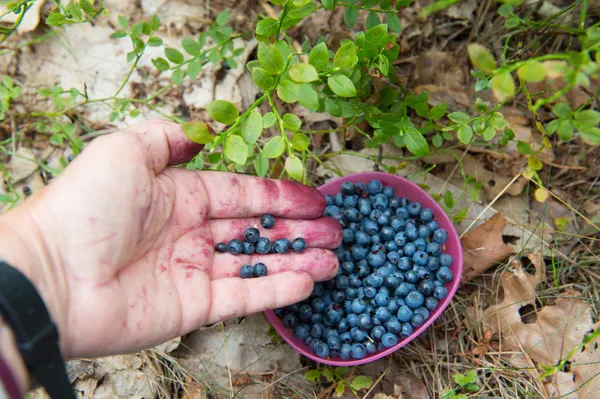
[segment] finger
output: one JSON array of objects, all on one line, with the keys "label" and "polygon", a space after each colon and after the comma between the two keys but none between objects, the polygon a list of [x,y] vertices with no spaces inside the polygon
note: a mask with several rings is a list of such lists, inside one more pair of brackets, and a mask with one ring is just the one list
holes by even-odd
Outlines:
[{"label": "finger", "polygon": [[202,149],[203,145],[192,142],[185,136],[180,124],[163,120],[151,120],[133,126],[112,135],[103,137],[93,143],[96,147],[100,146],[112,149],[126,149],[128,153],[138,154],[143,158],[147,166],[156,173],[160,172],[168,165],[179,164],[188,161]]},{"label": "finger", "polygon": [[287,238],[291,241],[299,237],[304,238],[308,247],[317,248],[324,248],[335,249],[341,244],[342,238],[342,231],[340,225],[335,219],[328,217],[318,218],[320,219],[308,220],[278,219],[272,229],[265,229],[260,226],[259,218],[223,219],[212,219],[209,224],[214,242],[228,242],[233,239],[243,239],[245,230],[250,227],[254,227],[258,228],[261,237],[265,237],[272,241],[282,238]]},{"label": "finger", "polygon": [[208,194],[210,207],[209,216],[213,218],[233,218],[258,216],[268,213],[281,217],[311,219],[322,216],[325,206],[324,196],[318,190],[287,180],[275,180],[222,172],[201,172],[201,178]]},{"label": "finger", "polygon": [[332,251],[323,249],[308,249],[302,253],[275,254],[261,255],[256,254],[252,255],[232,255],[228,253],[220,253],[215,255],[214,263],[211,269],[211,279],[215,280],[239,276],[239,272],[242,266],[246,264],[254,265],[259,262],[264,263],[268,269],[268,275],[272,275],[289,271],[304,272],[308,274],[316,281],[323,281],[331,279],[336,275],[339,265],[337,257]]},{"label": "finger", "polygon": [[306,299],[313,290],[313,281],[309,274],[301,273],[286,272],[269,276],[253,279],[230,278],[214,281],[212,285],[211,296],[211,306],[207,323],[211,324],[217,322],[263,311],[267,309],[274,309],[290,305]]}]

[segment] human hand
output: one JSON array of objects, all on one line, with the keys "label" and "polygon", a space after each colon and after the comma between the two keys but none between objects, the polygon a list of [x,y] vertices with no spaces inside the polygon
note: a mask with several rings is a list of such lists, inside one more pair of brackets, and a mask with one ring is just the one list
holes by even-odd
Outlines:
[{"label": "human hand", "polygon": [[[337,273],[338,261],[331,250],[341,243],[341,230],[336,220],[321,217],[325,205],[323,196],[316,190],[288,181],[279,181],[219,172],[201,172],[166,166],[188,161],[202,147],[188,141],[178,125],[163,121],[150,121],[96,140],[87,147],[59,177],[19,207],[0,218],[0,242],[0,255],[22,269],[39,288],[61,333],[61,347],[66,357],[99,356],[142,349],[184,334],[203,325],[297,302],[309,296],[315,281],[328,280]],[[261,234],[271,239],[305,237],[308,248],[302,254],[237,256],[213,252],[215,243],[242,237],[243,231],[251,225],[258,225]],[[269,276],[244,280],[237,277],[241,265],[261,261],[268,265]],[[259,227],[258,217],[268,212],[278,217],[275,227],[268,231]]]}]

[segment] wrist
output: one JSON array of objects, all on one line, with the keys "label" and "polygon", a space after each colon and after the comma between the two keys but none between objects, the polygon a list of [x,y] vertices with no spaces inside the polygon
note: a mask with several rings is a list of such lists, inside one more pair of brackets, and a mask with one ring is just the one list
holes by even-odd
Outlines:
[{"label": "wrist", "polygon": [[[68,336],[67,323],[67,285],[60,264],[52,255],[53,251],[47,244],[29,211],[26,204],[0,217],[0,257],[13,267],[17,269],[31,281],[42,298],[53,321],[59,330],[61,352],[65,353],[67,349]],[[9,326],[3,325],[6,331]]]}]

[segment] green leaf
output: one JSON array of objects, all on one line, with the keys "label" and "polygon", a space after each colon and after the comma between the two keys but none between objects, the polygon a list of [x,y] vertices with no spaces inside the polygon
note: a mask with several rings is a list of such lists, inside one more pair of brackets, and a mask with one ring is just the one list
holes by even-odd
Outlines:
[{"label": "green leaf", "polygon": [[461,125],[467,124],[470,120],[471,119],[468,114],[467,114],[463,112],[454,112],[448,115],[449,119],[458,124]]},{"label": "green leaf", "polygon": [[379,68],[381,72],[384,76],[388,76],[390,67],[388,58],[384,56],[380,56],[379,59]]},{"label": "green leaf", "polygon": [[282,117],[284,127],[289,130],[294,132],[299,130],[302,124],[300,118],[295,115],[287,113]]},{"label": "green leaf", "polygon": [[429,155],[429,150],[427,142],[423,136],[420,131],[412,127],[408,127],[405,131],[403,136],[407,149],[413,154],[417,156],[422,157]]},{"label": "green leaf", "polygon": [[322,371],[322,376],[325,377],[328,382],[333,382],[333,372],[331,368],[329,367],[325,367]]},{"label": "green leaf", "polygon": [[488,126],[483,132],[483,138],[485,141],[489,141],[496,136],[496,129],[492,126]]},{"label": "green leaf", "polygon": [[168,47],[164,51],[166,56],[168,60],[176,64],[180,64],[184,62],[184,57],[182,53],[178,50],[177,49]]},{"label": "green leaf", "polygon": [[309,63],[315,67],[319,71],[323,71],[327,66],[329,62],[329,52],[325,43],[322,42],[317,45],[310,51],[309,58]]},{"label": "green leaf", "polygon": [[261,65],[268,73],[272,74],[276,74],[282,70],[284,63],[283,58],[279,49],[274,45],[267,45],[263,43],[259,43],[258,49],[257,53],[258,59]]},{"label": "green leaf", "polygon": [[519,26],[521,22],[518,17],[514,16],[512,16],[506,20],[504,25],[506,29],[511,29]]},{"label": "green leaf", "polygon": [[115,39],[123,38],[127,36],[127,33],[124,31],[114,31],[110,36],[110,38]]},{"label": "green leaf", "polygon": [[229,18],[229,11],[226,9],[219,13],[216,18],[215,21],[216,24],[222,26],[226,24]]},{"label": "green leaf", "polygon": [[227,101],[223,100],[215,100],[207,105],[207,110],[210,115],[215,121],[228,125],[234,123],[239,116],[239,112],[237,108],[231,103]]},{"label": "green leaf", "polygon": [[600,112],[594,110],[588,109],[590,110],[586,110],[578,112],[575,117],[575,121],[577,124],[578,129],[583,130],[592,127],[600,125]]},{"label": "green leaf", "polygon": [[293,103],[298,101],[299,91],[299,86],[289,80],[285,79],[279,83],[277,90],[278,97],[283,101],[287,103]]},{"label": "green leaf", "polygon": [[288,157],[285,162],[285,169],[288,175],[292,178],[298,181],[302,181],[304,173],[304,167],[300,159],[296,157]]},{"label": "green leaf", "polygon": [[143,23],[138,23],[134,24],[131,30],[131,34],[132,38],[136,38],[140,36],[142,34],[143,28]]},{"label": "green leaf", "polygon": [[315,381],[321,377],[321,373],[320,371],[315,369],[316,370],[310,370],[307,372],[306,372],[304,376],[306,380],[311,381]]},{"label": "green leaf", "polygon": [[570,106],[566,103],[559,103],[555,105],[554,105],[552,109],[552,113],[559,118],[564,119],[569,117],[572,111]]},{"label": "green leaf", "polygon": [[364,389],[368,389],[373,383],[373,381],[368,377],[363,375],[359,375],[352,380],[350,384],[351,388],[357,391]]},{"label": "green leaf", "polygon": [[77,21],[81,21],[83,18],[83,12],[79,3],[75,2],[71,2],[65,7],[65,11],[71,16],[71,18]]},{"label": "green leaf", "polygon": [[152,37],[150,37],[148,41],[148,45],[152,47],[157,47],[162,45],[163,44],[163,40],[161,38],[154,36]]},{"label": "green leaf", "polygon": [[257,86],[263,90],[266,91],[270,90],[274,85],[275,81],[271,75],[264,69],[259,67],[252,68],[252,77]]},{"label": "green leaf", "polygon": [[369,29],[378,25],[382,22],[381,21],[378,14],[374,12],[370,12],[367,17],[366,22],[366,28]]},{"label": "green leaf", "polygon": [[193,56],[197,56],[200,54],[201,50],[200,44],[195,40],[190,38],[184,38],[182,41],[182,46],[185,51],[189,54]]},{"label": "green leaf", "polygon": [[349,68],[354,66],[356,55],[356,47],[353,42],[347,42],[340,47],[337,51],[334,56],[334,65],[340,68]]},{"label": "green leaf", "polygon": [[466,377],[467,384],[468,383],[472,384],[477,382],[478,380],[477,374],[474,370],[470,370],[465,377]]},{"label": "green leaf", "polygon": [[0,194],[0,203],[11,203],[15,201],[15,198],[12,196],[8,194]]},{"label": "green leaf", "polygon": [[345,390],[345,386],[343,382],[341,380],[336,386],[335,392],[338,397],[340,397],[344,394]]},{"label": "green leaf", "polygon": [[334,93],[340,97],[356,97],[356,89],[354,85],[350,79],[344,75],[338,74],[339,75],[330,76],[327,81],[329,87]]},{"label": "green leaf", "polygon": [[217,164],[221,159],[221,153],[216,152],[214,153],[210,153],[207,155],[207,159],[209,163],[213,164]]},{"label": "green leaf", "polygon": [[242,123],[241,132],[242,136],[248,144],[253,144],[257,141],[261,134],[263,130],[263,118],[261,114],[257,111],[253,111],[246,117]]},{"label": "green leaf", "polygon": [[432,120],[436,121],[440,119],[445,115],[447,108],[447,104],[445,103],[441,103],[431,108],[429,112],[429,116]]},{"label": "green leaf", "polygon": [[532,156],[527,159],[527,163],[529,167],[533,170],[538,171],[542,169],[543,168],[543,164],[539,158]]},{"label": "green leaf", "polygon": [[520,153],[524,155],[528,155],[532,153],[532,151],[531,147],[529,143],[518,140],[517,143],[517,148]]},{"label": "green leaf", "polygon": [[261,36],[271,37],[276,35],[279,27],[279,21],[272,18],[267,18],[260,21],[257,25],[255,31],[256,35]]},{"label": "green leaf", "polygon": [[591,127],[579,132],[581,138],[585,143],[596,146],[600,145],[600,129],[596,127]]},{"label": "green leaf", "polygon": [[331,115],[336,117],[340,117],[342,111],[340,106],[334,101],[330,99],[326,99],[325,102],[325,111]]},{"label": "green leaf", "polygon": [[129,25],[128,19],[123,15],[118,15],[118,22],[119,26],[123,29],[128,29]]},{"label": "green leaf", "polygon": [[50,13],[47,18],[46,17],[45,23],[50,26],[58,26],[62,25],[65,21],[65,17],[62,13],[55,11],[51,13]]},{"label": "green leaf", "polygon": [[443,137],[440,135],[435,135],[432,139],[432,143],[436,148],[440,148],[443,144]]},{"label": "green leaf", "polygon": [[516,91],[516,87],[512,75],[508,72],[504,72],[495,76],[491,80],[491,84],[493,92],[495,96],[499,101],[503,101],[507,99],[513,95]]},{"label": "green leaf", "polygon": [[452,209],[454,206],[454,200],[453,195],[451,191],[446,191],[443,198],[445,206],[449,209]]},{"label": "green leaf", "polygon": [[268,171],[269,165],[269,161],[262,153],[258,153],[254,160],[253,164],[256,172],[257,176],[262,177],[264,177]]},{"label": "green leaf", "polygon": [[346,25],[349,29],[353,28],[357,22],[358,20],[359,13],[357,8],[353,7],[347,7],[344,12],[343,18]]},{"label": "green leaf", "polygon": [[169,63],[163,58],[162,57],[158,57],[158,58],[152,60],[153,65],[159,70],[161,71],[165,71],[169,69],[170,67]]},{"label": "green leaf", "polygon": [[187,71],[187,75],[191,78],[189,79],[195,80],[199,75],[202,69],[202,64],[199,59],[194,59],[196,60],[191,61],[189,65]]},{"label": "green leaf", "polygon": [[243,139],[239,136],[234,134],[230,134],[225,141],[224,148],[224,154],[227,158],[236,163],[240,165],[244,165],[247,159],[248,153],[248,149],[246,144]]},{"label": "green leaf", "polygon": [[160,27],[160,19],[157,15],[153,15],[150,21],[150,27],[152,31],[157,31]]},{"label": "green leaf", "polygon": [[366,42],[370,42],[374,44],[377,48],[379,50],[383,49],[387,43],[388,37],[387,39],[387,34],[388,28],[387,24],[381,24],[368,29],[365,34],[365,38]]},{"label": "green leaf", "polygon": [[267,112],[263,117],[263,126],[265,129],[271,127],[275,124],[277,120],[276,115],[272,112]]},{"label": "green leaf", "polygon": [[491,73],[496,67],[496,62],[494,57],[490,51],[484,46],[480,44],[476,43],[468,44],[468,53],[470,60],[474,67],[481,71],[485,73]]},{"label": "green leaf", "polygon": [[509,18],[513,12],[513,6],[512,6],[509,4],[502,4],[498,9],[498,14],[505,18]]},{"label": "green leaf", "polygon": [[322,3],[327,10],[331,11],[335,8],[337,0],[321,0]]},{"label": "green leaf", "polygon": [[315,81],[319,79],[318,74],[314,66],[309,64],[299,63],[293,65],[289,70],[289,75],[292,80],[296,82],[303,83],[307,83]]},{"label": "green leaf", "polygon": [[196,121],[194,122],[189,122],[182,124],[182,129],[187,138],[192,141],[199,144],[207,144],[213,141],[214,137],[211,133],[209,128],[207,124],[203,122]]},{"label": "green leaf", "polygon": [[280,136],[275,136],[270,139],[264,146],[263,150],[263,154],[268,158],[276,158],[282,155],[285,149],[285,144],[284,139]]},{"label": "green leaf", "polygon": [[302,152],[306,151],[309,147],[310,143],[310,141],[309,137],[301,133],[298,133],[293,136],[291,143],[292,141],[292,147],[296,150]]},{"label": "green leaf", "polygon": [[455,374],[454,377],[455,382],[461,387],[467,384],[468,383],[467,379],[464,375],[460,374]]},{"label": "green leaf", "polygon": [[517,74],[520,78],[527,82],[537,83],[544,80],[546,72],[546,70],[540,62],[536,60],[531,60],[518,69]]},{"label": "green leaf", "polygon": [[465,144],[468,144],[471,140],[473,136],[473,132],[472,128],[468,125],[462,125],[458,128],[457,132],[457,136],[460,141]]},{"label": "green leaf", "polygon": [[84,12],[88,14],[92,14],[96,11],[95,10],[92,4],[87,0],[79,0],[79,3]]},{"label": "green leaf", "polygon": [[400,33],[402,28],[400,18],[395,14],[388,14],[387,17],[387,23],[391,32]]},{"label": "green leaf", "polygon": [[174,84],[179,85],[183,82],[184,76],[182,71],[181,68],[178,68],[174,70],[172,74],[172,80]]},{"label": "green leaf", "polygon": [[573,136],[575,128],[572,121],[570,120],[561,120],[561,121],[558,126],[557,130],[557,134],[561,140],[565,141],[569,141]]},{"label": "green leaf", "polygon": [[348,373],[349,369],[347,366],[343,366],[339,367],[336,367],[334,371],[335,376],[339,377],[339,378],[343,377]]}]

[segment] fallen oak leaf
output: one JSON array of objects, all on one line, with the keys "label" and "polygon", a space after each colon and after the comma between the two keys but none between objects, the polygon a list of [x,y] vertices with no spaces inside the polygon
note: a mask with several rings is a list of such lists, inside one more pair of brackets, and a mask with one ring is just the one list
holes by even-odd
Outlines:
[{"label": "fallen oak leaf", "polygon": [[461,241],[464,253],[462,283],[468,282],[473,278],[505,259],[514,252],[512,248],[503,242],[502,234],[507,224],[507,222],[502,211],[498,211],[484,223],[464,235]]}]

